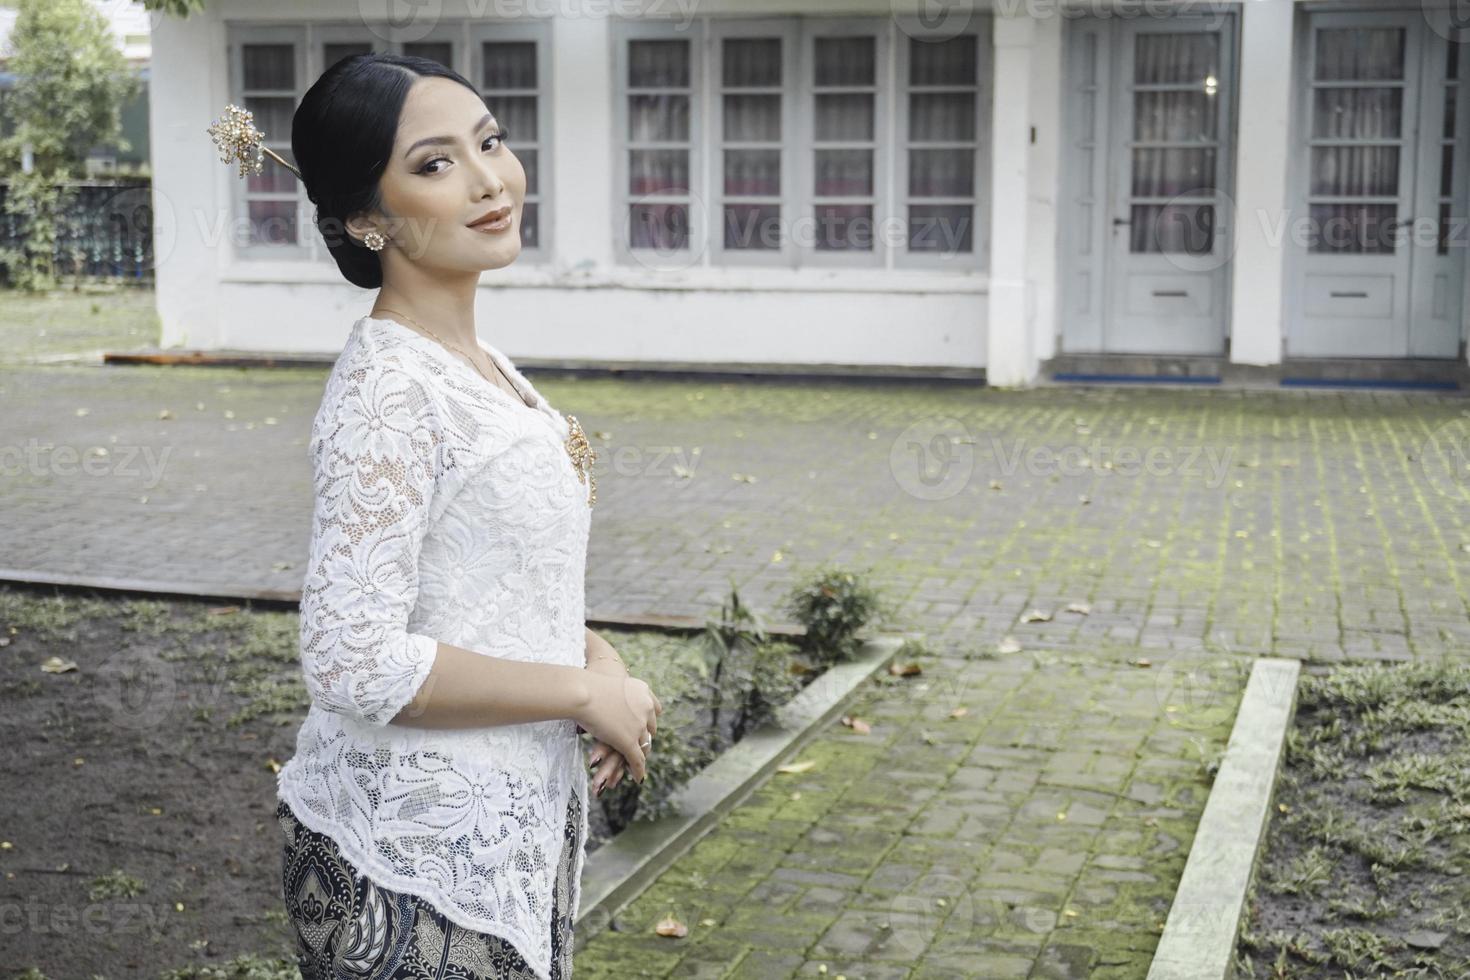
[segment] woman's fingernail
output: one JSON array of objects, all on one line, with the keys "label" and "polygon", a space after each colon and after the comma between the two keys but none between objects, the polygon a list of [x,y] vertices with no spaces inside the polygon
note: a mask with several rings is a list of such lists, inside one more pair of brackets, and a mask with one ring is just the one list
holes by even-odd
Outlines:
[{"label": "woman's fingernail", "polygon": [[595,795],[599,796],[603,790],[604,786],[604,781],[599,780],[596,786]]},{"label": "woman's fingernail", "polygon": [[589,768],[595,768],[601,760],[601,756],[594,756],[591,760]]}]

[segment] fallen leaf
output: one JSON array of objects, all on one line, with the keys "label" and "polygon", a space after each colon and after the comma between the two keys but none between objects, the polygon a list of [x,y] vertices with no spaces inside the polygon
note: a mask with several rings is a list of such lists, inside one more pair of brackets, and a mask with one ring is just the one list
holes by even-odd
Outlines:
[{"label": "fallen leaf", "polygon": [[711,927],[716,925],[717,921],[712,918],[706,918],[701,920],[700,924],[704,926]]},{"label": "fallen leaf", "polygon": [[841,719],[843,724],[853,729],[856,734],[867,735],[871,733],[871,727],[869,723],[862,719],[857,717],[844,715]]},{"label": "fallen leaf", "polygon": [[267,767],[270,768],[273,773],[279,773],[282,767],[281,763],[271,756],[266,763]]},{"label": "fallen leaf", "polygon": [[888,672],[894,676],[910,676],[919,674],[923,671],[921,665],[912,662],[910,663],[901,665],[897,663],[893,663],[889,665]]},{"label": "fallen leaf", "polygon": [[1044,622],[1052,620],[1052,613],[1033,608],[1022,617],[1022,623],[1037,622]]},{"label": "fallen leaf", "polygon": [[1147,658],[1137,658],[1132,664],[1139,667],[1151,667],[1151,661]]},{"label": "fallen leaf", "polygon": [[1003,488],[1001,481],[993,479],[989,482],[989,489],[996,490],[1002,490]]},{"label": "fallen leaf", "polygon": [[657,934],[665,937],[682,938],[688,934],[688,927],[673,916],[669,915],[659,922],[655,928]]},{"label": "fallen leaf", "polygon": [[954,718],[958,718],[962,717],[968,713],[968,706],[959,706],[951,711],[949,717]]},{"label": "fallen leaf", "polygon": [[1090,614],[1090,604],[1083,602],[1074,602],[1067,605],[1066,611],[1084,615]]},{"label": "fallen leaf", "polygon": [[168,409],[164,409],[159,412],[158,419],[169,419],[173,418],[172,412]]},{"label": "fallen leaf", "polygon": [[64,659],[58,656],[52,656],[41,664],[41,671],[52,673],[60,673],[77,670],[77,664],[73,661]]},{"label": "fallen leaf", "polygon": [[1020,642],[1013,636],[1008,634],[1000,640],[997,648],[998,652],[1004,654],[1012,654],[1020,652],[1022,648]]},{"label": "fallen leaf", "polygon": [[220,606],[212,607],[207,609],[207,614],[212,616],[219,615],[227,615],[239,612],[241,607],[237,605],[228,605],[226,606]]},{"label": "fallen leaf", "polygon": [[814,760],[808,760],[804,761],[790,763],[777,767],[777,772],[789,774],[798,774],[807,772],[814,768],[816,764]]}]

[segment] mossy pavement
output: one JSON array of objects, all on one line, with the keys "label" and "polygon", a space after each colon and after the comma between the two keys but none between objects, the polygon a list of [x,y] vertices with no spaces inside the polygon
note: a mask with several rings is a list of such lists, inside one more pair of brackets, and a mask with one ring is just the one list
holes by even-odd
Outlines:
[{"label": "mossy pavement", "polygon": [[[807,772],[775,775],[622,913],[578,934],[578,977],[1127,977],[1144,975],[1254,656],[1299,656],[1312,668],[1339,661],[1457,658],[1470,631],[1462,578],[1470,573],[1470,402],[1443,394],[1058,387],[1011,392],[940,384],[575,378],[529,371],[550,403],[579,417],[598,451],[598,493],[587,572],[589,613],[708,615],[736,583],[748,604],[777,619],[783,592],[806,571],[829,560],[869,574],[897,611],[889,626],[923,633],[934,655],[918,657],[923,673],[870,681],[848,710],[873,726],[866,736],[836,722],[795,757],[815,763]],[[306,441],[325,370],[11,364],[0,368],[5,567],[254,589],[300,587],[310,512]],[[8,349],[35,351],[35,310],[0,316]],[[88,317],[84,301],[70,313],[46,313],[53,335]],[[660,937],[654,926],[669,913],[689,927],[685,938]],[[100,462],[89,473],[57,451]]]}]

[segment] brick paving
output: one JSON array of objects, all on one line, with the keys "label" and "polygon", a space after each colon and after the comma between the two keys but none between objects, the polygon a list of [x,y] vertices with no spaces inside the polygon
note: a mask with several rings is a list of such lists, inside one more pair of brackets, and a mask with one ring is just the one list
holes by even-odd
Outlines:
[{"label": "brick paving", "polygon": [[[824,560],[867,570],[896,607],[895,627],[922,631],[936,654],[917,677],[875,679],[851,706],[874,727],[866,737],[835,724],[798,756],[817,763],[808,773],[775,776],[611,923],[579,934],[579,976],[764,977],[819,974],[859,977],[1141,977],[1209,789],[1202,768],[1223,747],[1251,656],[1300,656],[1314,666],[1342,660],[1457,657],[1470,630],[1462,578],[1470,573],[1470,403],[1455,396],[1368,392],[1046,388],[1017,392],[913,384],[706,382],[531,376],[553,404],[579,416],[601,455],[588,574],[589,614],[709,614],[735,581],[745,599],[770,614],[793,579]],[[235,588],[296,590],[303,575],[311,492],[304,446],[325,370],[0,366],[0,493],[7,569]],[[657,937],[652,927],[670,912],[691,927],[684,939]],[[1020,652],[997,652],[1010,636]]]}]

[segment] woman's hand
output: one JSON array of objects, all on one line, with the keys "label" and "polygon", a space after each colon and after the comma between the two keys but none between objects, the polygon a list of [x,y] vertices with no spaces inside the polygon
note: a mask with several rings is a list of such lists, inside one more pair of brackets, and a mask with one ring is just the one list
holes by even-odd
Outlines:
[{"label": "woman's hand", "polygon": [[588,671],[586,677],[588,692],[587,703],[575,720],[589,733],[622,755],[635,781],[642,783],[646,776],[644,742],[650,740],[656,731],[658,714],[662,712],[662,705],[645,682],[633,677],[611,675],[597,671]]},{"label": "woman's hand", "polygon": [[[605,741],[597,740],[589,750],[589,766],[598,766],[590,777],[595,797],[617,785],[628,768],[625,757]],[[598,657],[587,663],[585,669],[611,676],[627,676],[626,667],[616,657]]]}]

